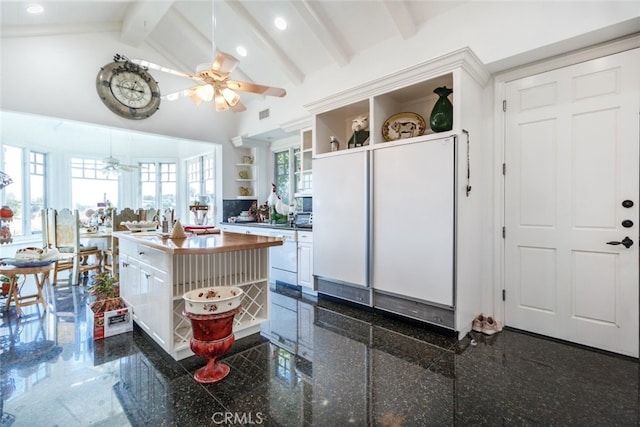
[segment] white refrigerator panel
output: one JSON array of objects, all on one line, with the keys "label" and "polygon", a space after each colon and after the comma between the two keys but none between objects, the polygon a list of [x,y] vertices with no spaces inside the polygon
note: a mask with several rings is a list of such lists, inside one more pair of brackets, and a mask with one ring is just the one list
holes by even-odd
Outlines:
[{"label": "white refrigerator panel", "polygon": [[362,286],[367,286],[368,253],[367,212],[368,172],[366,152],[361,151],[313,160],[314,187],[313,192],[313,256],[314,276],[322,277]]},{"label": "white refrigerator panel", "polygon": [[446,305],[453,306],[454,300],[454,138],[417,143],[374,150],[372,163],[373,191],[372,275],[371,280],[374,289]]}]

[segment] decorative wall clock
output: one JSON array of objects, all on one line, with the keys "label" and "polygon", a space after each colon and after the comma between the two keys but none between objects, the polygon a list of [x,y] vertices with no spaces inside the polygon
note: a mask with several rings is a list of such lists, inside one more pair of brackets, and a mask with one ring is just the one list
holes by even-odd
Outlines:
[{"label": "decorative wall clock", "polygon": [[107,107],[114,113],[126,118],[136,120],[148,118],[158,110],[160,103],[160,92],[158,84],[145,68],[129,61],[126,57],[116,54],[113,62],[103,66],[96,77],[96,88],[99,96]]}]

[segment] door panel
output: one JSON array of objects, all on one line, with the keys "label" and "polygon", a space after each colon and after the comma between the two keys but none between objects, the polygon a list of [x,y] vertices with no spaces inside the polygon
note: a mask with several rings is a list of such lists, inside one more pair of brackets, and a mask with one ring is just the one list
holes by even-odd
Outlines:
[{"label": "door panel", "polygon": [[454,173],[454,138],[436,140],[373,150],[373,244],[372,285],[375,289],[448,306],[454,306]]},{"label": "door panel", "polygon": [[[507,110],[506,118],[505,161],[508,169],[505,178],[505,323],[509,326],[632,356],[638,356],[638,239],[639,169],[638,165],[639,123],[640,51],[637,49],[506,83]],[[629,247],[606,244],[621,241],[628,235],[635,243]],[[624,208],[621,203],[627,199],[634,201],[634,207]],[[623,220],[632,220],[634,225],[628,229],[622,226]]]},{"label": "door panel", "polygon": [[368,286],[368,215],[368,205],[366,197],[368,193],[368,170],[366,153],[361,151],[313,160],[314,185],[313,200],[314,220],[313,224],[314,238],[314,251],[313,255],[314,275],[361,286]]}]

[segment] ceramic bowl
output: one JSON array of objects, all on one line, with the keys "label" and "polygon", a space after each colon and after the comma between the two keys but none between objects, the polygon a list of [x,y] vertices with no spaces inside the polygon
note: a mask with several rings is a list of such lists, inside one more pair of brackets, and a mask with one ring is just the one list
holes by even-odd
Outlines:
[{"label": "ceramic bowl", "polygon": [[194,314],[220,314],[234,309],[240,306],[243,293],[242,288],[231,286],[213,286],[215,287],[201,288],[187,292],[183,296],[185,303],[185,311]]},{"label": "ceramic bowl", "polygon": [[154,231],[157,229],[158,223],[157,221],[132,221],[130,222],[122,222],[121,224],[127,227],[131,232]]}]

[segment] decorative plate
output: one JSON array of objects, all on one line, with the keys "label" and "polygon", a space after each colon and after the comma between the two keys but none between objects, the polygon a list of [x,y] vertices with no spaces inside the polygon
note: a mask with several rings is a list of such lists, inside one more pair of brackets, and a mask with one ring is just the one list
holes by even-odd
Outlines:
[{"label": "decorative plate", "polygon": [[35,261],[21,260],[17,260],[13,258],[6,258],[1,260],[2,263],[14,266],[19,268],[38,267],[46,266],[55,263],[58,259],[41,260]]},{"label": "decorative plate", "polygon": [[385,141],[393,141],[415,137],[423,135],[426,129],[426,124],[424,118],[417,114],[410,112],[401,112],[393,115],[386,120],[382,127],[382,135]]}]

